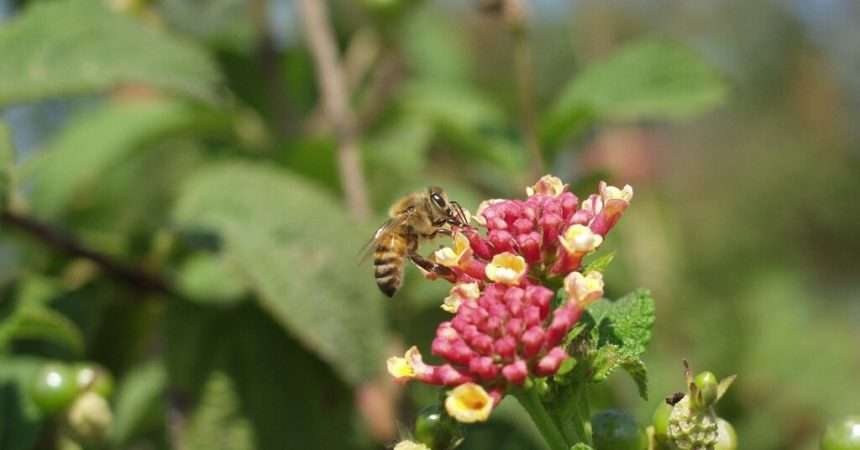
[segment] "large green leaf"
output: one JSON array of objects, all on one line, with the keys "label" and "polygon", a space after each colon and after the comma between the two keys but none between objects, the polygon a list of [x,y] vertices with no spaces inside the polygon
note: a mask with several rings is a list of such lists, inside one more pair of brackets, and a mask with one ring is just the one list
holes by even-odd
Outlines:
[{"label": "large green leaf", "polygon": [[74,121],[58,136],[23,171],[24,178],[32,184],[31,200],[33,209],[41,216],[56,215],[63,211],[71,201],[80,197],[84,198],[89,191],[98,190],[103,174],[120,163],[133,152],[145,145],[170,134],[208,129],[216,129],[224,124],[218,118],[209,113],[179,102],[161,100],[140,102],[108,103]]},{"label": "large green leaf", "polygon": [[331,365],[346,381],[357,382],[377,372],[383,365],[383,335],[382,298],[373,285],[370,269],[361,269],[354,255],[367,238],[347,218],[346,213],[335,200],[299,178],[273,168],[245,163],[226,163],[202,170],[191,178],[185,186],[175,212],[177,222],[186,227],[213,230],[223,239],[224,251],[246,276],[249,286],[272,316],[310,349]]},{"label": "large green leaf", "polygon": [[553,146],[570,133],[591,123],[595,120],[626,121],[646,119],[674,121],[688,119],[714,108],[724,100],[727,90],[724,82],[716,71],[690,50],[677,44],[660,41],[647,40],[633,44],[620,50],[604,61],[593,64],[569,81],[559,98],[542,121],[541,136],[546,145]]},{"label": "large green leaf", "polygon": [[36,2],[23,14],[0,27],[0,106],[60,96],[102,92],[115,86],[130,83],[141,83],[198,99],[212,102],[217,99],[216,87],[219,82],[219,72],[204,51],[161,31],[145,26],[126,16],[111,12],[102,1],[82,0],[61,0],[52,2]]},{"label": "large green leaf", "polygon": [[189,425],[182,436],[189,450],[232,449],[276,449],[295,450],[315,448],[351,449],[356,447],[353,419],[353,394],[328,366],[306,350],[256,304],[244,303],[231,309],[207,308],[192,303],[176,302],[169,307],[166,333],[169,382],[176,392],[189,399]]}]

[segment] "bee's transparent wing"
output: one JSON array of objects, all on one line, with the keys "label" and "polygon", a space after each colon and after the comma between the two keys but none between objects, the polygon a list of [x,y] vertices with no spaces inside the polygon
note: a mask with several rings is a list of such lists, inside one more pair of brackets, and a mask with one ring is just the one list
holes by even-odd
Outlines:
[{"label": "bee's transparent wing", "polygon": [[380,226],[374,234],[361,249],[358,254],[358,264],[364,263],[373,252],[382,236],[392,229],[401,225],[406,220],[406,216],[400,216],[388,220]]}]

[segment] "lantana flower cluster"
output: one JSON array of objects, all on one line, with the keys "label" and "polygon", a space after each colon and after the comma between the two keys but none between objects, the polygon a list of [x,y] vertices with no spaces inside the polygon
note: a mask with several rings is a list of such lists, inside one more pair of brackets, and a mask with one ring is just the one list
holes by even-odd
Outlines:
[{"label": "lantana flower cluster", "polygon": [[[485,420],[510,387],[521,385],[530,377],[546,377],[554,375],[569,357],[563,341],[587,305],[603,296],[603,284],[601,272],[580,273],[583,258],[598,249],[630,203],[634,190],[628,185],[621,189],[600,182],[598,192],[580,201],[559,178],[547,175],[526,190],[526,200],[495,199],[483,202],[471,220],[478,224],[453,228],[453,247],[439,249],[432,257],[436,263],[449,269],[443,277],[454,285],[441,307],[454,317],[439,324],[431,348],[432,354],[444,360],[442,365],[427,364],[416,346],[410,348],[403,357],[389,358],[388,371],[400,382],[415,380],[430,384],[450,387],[445,406],[451,416],[465,423]],[[554,305],[555,292],[545,286],[554,279],[563,279],[564,300]],[[428,278],[439,277],[436,272],[426,272]]]}]

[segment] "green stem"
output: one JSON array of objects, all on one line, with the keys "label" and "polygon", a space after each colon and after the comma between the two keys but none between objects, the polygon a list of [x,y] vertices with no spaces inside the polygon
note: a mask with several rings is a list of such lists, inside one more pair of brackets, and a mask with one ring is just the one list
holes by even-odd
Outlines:
[{"label": "green stem", "polygon": [[543,404],[536,390],[531,386],[527,386],[521,389],[517,389],[512,392],[514,396],[527,412],[543,437],[549,446],[551,450],[569,450],[570,446]]},{"label": "green stem", "polygon": [[581,442],[591,445],[590,429],[586,425],[590,420],[590,409],[588,405],[586,385],[573,385],[568,387],[569,391],[564,396],[554,415],[562,432],[572,444]]}]

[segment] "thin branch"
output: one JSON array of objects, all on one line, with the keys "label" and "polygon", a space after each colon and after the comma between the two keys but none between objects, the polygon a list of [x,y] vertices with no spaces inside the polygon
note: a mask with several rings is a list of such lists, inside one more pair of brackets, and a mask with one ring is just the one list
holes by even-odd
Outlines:
[{"label": "thin branch", "polygon": [[359,221],[365,221],[369,215],[369,208],[367,194],[359,152],[359,140],[356,117],[350,106],[346,79],[339,57],[332,28],[328,16],[328,8],[325,0],[301,0],[300,10],[307,41],[315,61],[317,78],[321,93],[326,114],[335,129],[338,142],[338,166],[348,207],[354,218]]},{"label": "thin branch", "polygon": [[527,14],[523,0],[507,0],[504,7],[504,14],[514,41],[514,58],[517,87],[521,112],[521,121],[526,143],[531,161],[530,168],[532,177],[536,179],[544,173],[544,163],[538,135],[536,96],[534,89],[535,77],[531,51],[528,40],[527,21]]},{"label": "thin branch", "polygon": [[176,297],[178,295],[167,281],[156,275],[143,270],[87,247],[73,236],[31,218],[8,211],[0,211],[0,224],[29,235],[46,245],[69,256],[83,258],[93,262],[108,275],[138,290],[164,294]]}]

